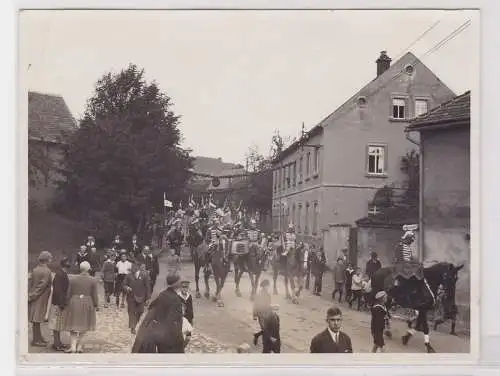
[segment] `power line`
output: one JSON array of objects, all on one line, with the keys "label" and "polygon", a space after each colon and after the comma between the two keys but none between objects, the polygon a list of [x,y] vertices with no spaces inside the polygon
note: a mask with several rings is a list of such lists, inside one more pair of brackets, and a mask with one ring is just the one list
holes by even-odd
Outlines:
[{"label": "power line", "polygon": [[442,19],[440,19],[429,27],[415,40],[409,45],[400,52],[395,59],[395,60],[399,59],[402,55],[417,43],[426,35],[432,30],[440,23],[441,23]]}]

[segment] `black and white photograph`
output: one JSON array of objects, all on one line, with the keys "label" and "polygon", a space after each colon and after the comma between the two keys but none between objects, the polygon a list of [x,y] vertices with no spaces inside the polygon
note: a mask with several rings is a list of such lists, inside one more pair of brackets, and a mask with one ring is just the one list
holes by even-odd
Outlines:
[{"label": "black and white photograph", "polygon": [[234,361],[253,354],[264,363],[299,354],[344,353],[339,362],[349,363],[363,354],[376,360],[391,357],[399,363],[417,359],[464,359],[478,352],[480,267],[475,212],[478,201],[471,192],[478,147],[479,11],[475,10],[24,10],[18,13],[19,51],[19,133],[26,144],[23,197],[27,212],[19,278],[19,349],[22,359],[56,359],[71,363],[117,353],[122,361],[146,354],[185,354],[186,361],[199,354],[231,354]]}]

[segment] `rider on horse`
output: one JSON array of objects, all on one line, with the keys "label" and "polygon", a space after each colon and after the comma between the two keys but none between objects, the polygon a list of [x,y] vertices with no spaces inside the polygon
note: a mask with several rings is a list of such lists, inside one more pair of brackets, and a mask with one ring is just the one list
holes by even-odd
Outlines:
[{"label": "rider on horse", "polygon": [[290,222],[287,232],[283,235],[284,241],[284,245],[283,249],[282,256],[286,256],[290,250],[295,249],[296,245],[296,237],[294,225]]},{"label": "rider on horse", "polygon": [[246,232],[247,238],[249,242],[249,248],[255,247],[259,247],[260,244],[262,240],[262,235],[260,231],[256,227],[256,223],[255,219],[251,219],[249,228]]},{"label": "rider on horse", "polygon": [[[206,242],[208,245],[207,257],[205,265],[205,271],[208,271],[211,264],[211,260],[214,253],[219,245],[222,238],[225,237],[224,230],[220,223],[220,220],[217,216],[212,219],[212,226],[208,227]],[[224,261],[227,262],[227,255],[224,248]]]},{"label": "rider on horse", "polygon": [[179,218],[175,219],[172,226],[167,235],[167,238],[169,242],[171,247],[175,250],[175,254],[180,257],[181,248],[184,238],[181,227],[182,225],[181,220],[182,219]]},{"label": "rider on horse", "polygon": [[403,226],[404,234],[398,244],[395,267],[395,272],[393,276],[394,280],[394,287],[399,288],[407,293],[400,295],[404,296],[409,306],[416,304],[412,300],[412,299],[416,292],[415,290],[419,288],[425,282],[422,264],[413,258],[413,253],[411,247],[415,240],[415,235],[412,228],[409,226]]}]

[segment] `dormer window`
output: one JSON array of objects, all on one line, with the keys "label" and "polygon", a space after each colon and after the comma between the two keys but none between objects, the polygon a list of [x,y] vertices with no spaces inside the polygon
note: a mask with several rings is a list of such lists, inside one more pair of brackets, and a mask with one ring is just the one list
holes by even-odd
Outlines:
[{"label": "dormer window", "polygon": [[363,107],[365,106],[367,101],[366,102],[366,97],[362,96],[360,96],[357,101],[357,103],[359,107]]}]

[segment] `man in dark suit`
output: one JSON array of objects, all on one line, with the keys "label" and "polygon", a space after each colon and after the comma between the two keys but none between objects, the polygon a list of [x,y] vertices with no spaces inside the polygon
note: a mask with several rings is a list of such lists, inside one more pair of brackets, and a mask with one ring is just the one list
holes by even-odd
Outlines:
[{"label": "man in dark suit", "polygon": [[147,305],[151,295],[150,280],[144,264],[140,264],[139,266],[134,265],[131,273],[126,276],[124,283],[124,289],[127,293],[127,301],[129,321],[129,327],[132,334],[136,333],[136,327],[144,310],[145,305]]},{"label": "man in dark suit", "polygon": [[154,256],[149,246],[144,246],[142,253],[137,256],[136,261],[137,263],[141,264],[141,263],[145,264],[145,268],[149,275],[151,286],[151,291],[153,291],[159,271],[159,264],[157,256]]},{"label": "man in dark suit", "polygon": [[310,353],[352,353],[353,351],[350,337],[345,333],[340,330],[342,323],[342,313],[340,309],[336,307],[334,307],[327,310],[326,320],[328,325],[326,329],[313,338],[310,345]]}]

